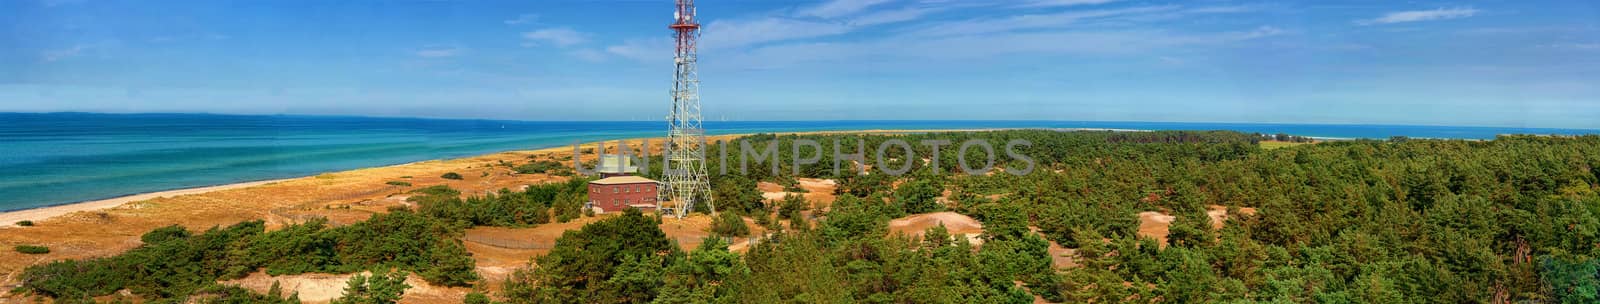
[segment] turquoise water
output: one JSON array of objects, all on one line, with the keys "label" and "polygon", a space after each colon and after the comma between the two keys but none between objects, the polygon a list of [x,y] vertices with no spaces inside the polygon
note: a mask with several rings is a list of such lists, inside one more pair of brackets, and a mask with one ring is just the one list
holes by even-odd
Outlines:
[{"label": "turquoise water", "polygon": [[[498,151],[545,148],[583,142],[664,135],[665,122],[544,122],[310,116],[256,116],[185,114],[0,113],[0,210],[16,210],[164,190],[302,176],[367,167],[476,155]],[[1397,136],[1436,138],[1489,139],[1498,134],[1597,134],[1592,130],[1419,126],[1128,122],[1023,121],[835,121],[713,122],[704,123],[709,134],[799,131],[872,129],[1008,128],[1095,128],[1157,130],[1228,130],[1339,138],[1385,138]]]}]

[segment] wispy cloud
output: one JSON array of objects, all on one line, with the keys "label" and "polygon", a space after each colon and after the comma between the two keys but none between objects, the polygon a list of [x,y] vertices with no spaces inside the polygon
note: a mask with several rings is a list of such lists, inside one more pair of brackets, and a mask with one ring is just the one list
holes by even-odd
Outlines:
[{"label": "wispy cloud", "polygon": [[1354,23],[1361,25],[1387,24],[1413,22],[1454,19],[1472,17],[1481,11],[1473,8],[1437,8],[1439,9],[1427,10],[1401,11],[1387,13],[1377,18],[1364,20],[1358,20]]},{"label": "wispy cloud", "polygon": [[1043,32],[1009,32],[974,35],[935,37],[898,36],[880,40],[853,42],[819,42],[766,46],[730,56],[728,64],[744,68],[761,69],[783,68],[819,63],[857,62],[863,58],[900,58],[914,61],[983,59],[1026,54],[1061,54],[1114,55],[1137,54],[1182,47],[1201,47],[1225,45],[1286,34],[1290,31],[1270,26],[1261,26],[1250,30],[1208,33],[1187,33],[1147,30],[1067,31]]},{"label": "wispy cloud", "polygon": [[822,4],[802,9],[798,11],[798,15],[825,18],[834,18],[854,14],[865,10],[870,7],[890,2],[894,0],[832,0]]},{"label": "wispy cloud", "polygon": [[452,46],[429,46],[414,52],[415,56],[426,58],[436,58],[453,57],[461,54],[464,50],[463,48]]},{"label": "wispy cloud", "polygon": [[85,43],[79,43],[65,48],[45,50],[39,53],[40,59],[45,62],[54,62],[84,55],[94,51],[116,46],[120,45],[120,42],[116,40],[106,40],[104,41]]},{"label": "wispy cloud", "polygon": [[515,18],[502,21],[506,24],[510,25],[529,24],[538,21],[539,15],[537,14],[521,14]]},{"label": "wispy cloud", "polygon": [[569,55],[588,62],[600,62],[605,61],[607,57],[606,53],[599,50],[586,48],[584,49],[580,49],[569,52]]},{"label": "wispy cloud", "polygon": [[702,41],[702,46],[707,49],[721,49],[742,47],[764,43],[835,35],[849,32],[852,27],[841,23],[797,20],[783,17],[765,17],[761,18],[725,21],[721,20],[714,21],[706,25],[706,29]]},{"label": "wispy cloud", "polygon": [[1069,6],[1092,5],[1109,3],[1118,1],[1120,0],[1029,0],[1021,6],[1028,7],[1060,7]]},{"label": "wispy cloud", "polygon": [[1587,51],[1600,51],[1600,42],[1592,42],[1588,43],[1560,43],[1541,45],[1542,48],[1562,50]]},{"label": "wispy cloud", "polygon": [[541,43],[548,43],[563,47],[571,46],[577,44],[583,43],[587,41],[587,35],[565,27],[543,29],[522,33],[522,38],[526,40],[523,44],[524,47],[530,47],[538,45]]},{"label": "wispy cloud", "polygon": [[46,62],[52,62],[71,57],[74,57],[79,55],[89,47],[83,44],[79,44],[65,49],[48,50],[41,52],[41,59]]},{"label": "wispy cloud", "polygon": [[1152,6],[1080,11],[1073,11],[1049,14],[1016,15],[997,19],[975,19],[963,20],[934,24],[912,32],[915,36],[945,36],[981,34],[1036,29],[1060,28],[1083,20],[1090,19],[1178,11],[1179,6],[1169,5],[1167,6]]},{"label": "wispy cloud", "polygon": [[610,46],[605,49],[606,53],[638,61],[644,61],[661,60],[666,58],[670,58],[672,49],[673,42],[669,39],[663,38],[656,38],[652,39],[633,39],[625,40],[622,44]]},{"label": "wispy cloud", "polygon": [[925,15],[943,10],[938,8],[922,7],[908,7],[899,9],[880,11],[864,14],[849,21],[849,25],[862,26],[868,26],[909,21],[918,19]]}]

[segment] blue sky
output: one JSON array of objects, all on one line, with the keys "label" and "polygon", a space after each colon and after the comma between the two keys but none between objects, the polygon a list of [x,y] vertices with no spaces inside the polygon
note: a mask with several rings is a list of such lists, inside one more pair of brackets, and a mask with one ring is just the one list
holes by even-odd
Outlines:
[{"label": "blue sky", "polygon": [[[702,1],[699,12],[704,28],[700,60],[704,111],[708,119],[751,120],[921,119],[1077,120],[1398,124],[1600,128],[1600,3],[1585,1],[1402,2],[1398,1],[874,0],[789,1]],[[668,109],[671,71],[671,1],[184,1],[0,0],[0,111],[185,112],[399,116],[536,120],[660,120]]]}]

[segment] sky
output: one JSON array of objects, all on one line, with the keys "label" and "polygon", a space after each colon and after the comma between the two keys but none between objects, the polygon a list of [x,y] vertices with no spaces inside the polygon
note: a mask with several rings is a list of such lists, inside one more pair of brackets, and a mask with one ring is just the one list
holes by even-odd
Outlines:
[{"label": "sky", "polygon": [[[699,61],[703,110],[707,120],[1054,120],[1449,125],[1600,129],[1600,1],[1164,1],[1108,0],[913,0],[735,1],[702,0],[697,5],[702,28]],[[390,116],[532,120],[662,120],[670,107],[673,3],[669,0],[423,1],[206,1],[0,0],[0,112],[178,112]]]}]

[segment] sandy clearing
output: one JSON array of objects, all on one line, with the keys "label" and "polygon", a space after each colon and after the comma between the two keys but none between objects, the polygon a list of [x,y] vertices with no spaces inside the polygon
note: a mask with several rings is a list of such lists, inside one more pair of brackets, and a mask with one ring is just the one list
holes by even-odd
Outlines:
[{"label": "sandy clearing", "polygon": [[[357,274],[320,274],[316,273],[292,275],[271,276],[262,271],[258,271],[240,279],[218,282],[225,285],[234,285],[262,293],[268,292],[274,282],[278,283],[285,297],[296,292],[304,303],[327,303],[341,296],[350,278]],[[461,287],[449,287],[433,286],[414,273],[406,277],[406,284],[410,286],[403,294],[401,303],[455,303],[472,289]],[[371,275],[370,271],[359,274]]]},{"label": "sandy clearing", "polygon": [[[1175,216],[1168,215],[1160,212],[1150,211],[1138,213],[1140,224],[1138,234],[1143,237],[1150,237],[1156,239],[1163,248],[1167,245],[1170,225],[1175,220]],[[1214,205],[1209,205],[1206,212],[1210,220],[1213,229],[1220,229],[1224,227],[1225,220],[1228,218],[1226,206]],[[1248,215],[1254,215],[1257,210],[1251,207],[1240,207],[1240,213]]]},{"label": "sandy clearing", "polygon": [[812,210],[825,210],[838,198],[834,193],[837,187],[837,182],[831,179],[805,178],[797,178],[797,183],[800,188],[807,190],[804,193],[784,191],[783,187],[775,183],[767,182],[759,182],[757,187],[762,193],[763,199],[774,202],[780,201],[789,195],[799,195],[807,199],[810,204]]}]

